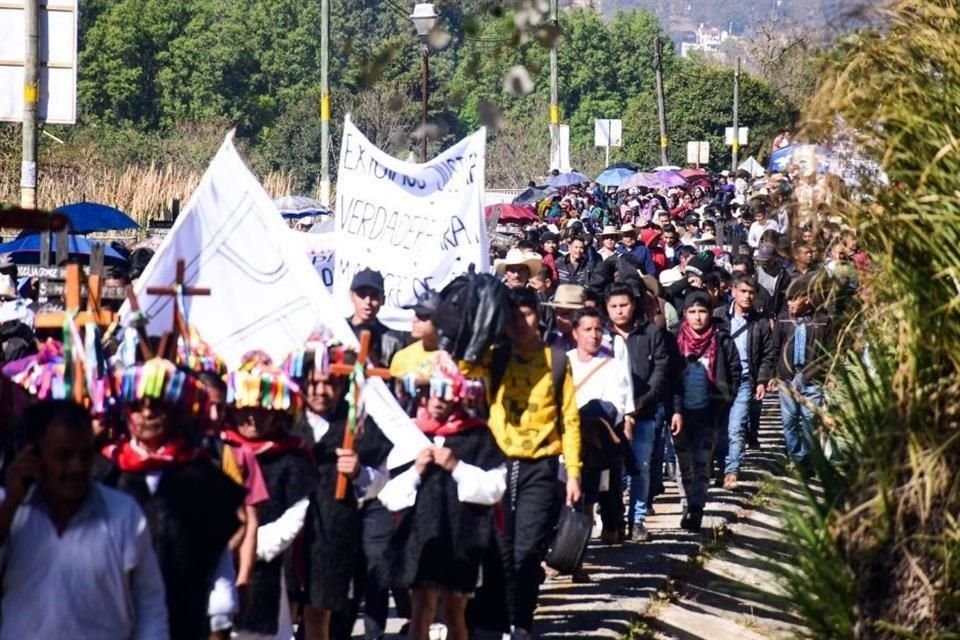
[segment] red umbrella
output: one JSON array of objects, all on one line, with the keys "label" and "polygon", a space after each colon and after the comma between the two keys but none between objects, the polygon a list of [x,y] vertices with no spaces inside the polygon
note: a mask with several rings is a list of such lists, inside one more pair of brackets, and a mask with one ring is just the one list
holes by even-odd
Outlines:
[{"label": "red umbrella", "polygon": [[534,207],[527,205],[518,205],[505,203],[485,207],[485,218],[489,220],[494,215],[496,210],[499,210],[499,215],[498,222],[503,223],[524,224],[538,222],[539,218]]},{"label": "red umbrella", "polygon": [[678,173],[685,178],[689,180],[693,178],[708,176],[708,172],[702,169],[694,168],[684,168],[686,169],[681,169]]}]

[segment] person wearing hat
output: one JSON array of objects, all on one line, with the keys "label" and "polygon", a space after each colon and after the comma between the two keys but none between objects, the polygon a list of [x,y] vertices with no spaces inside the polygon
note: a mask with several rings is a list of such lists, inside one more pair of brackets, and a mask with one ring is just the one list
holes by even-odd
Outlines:
[{"label": "person wearing hat", "polygon": [[[677,309],[683,309],[685,296],[693,290],[705,290],[706,286],[704,281],[706,274],[713,272],[715,259],[712,253],[707,251],[702,251],[698,253],[692,251],[688,259],[683,260],[681,251],[681,277],[670,284],[664,284],[665,294],[666,299]],[[660,283],[664,283],[663,278]]]},{"label": "person wearing hat", "polygon": [[831,362],[835,337],[832,321],[821,305],[815,304],[816,290],[823,282],[819,272],[810,272],[791,282],[786,291],[786,308],[778,317],[773,329],[773,339],[777,356],[776,376],[769,384],[770,391],[780,386],[781,419],[788,456],[808,476],[813,470],[810,453],[816,430],[816,409],[823,403],[823,385]]},{"label": "person wearing hat", "polygon": [[191,428],[192,421],[208,414],[209,398],[203,385],[191,374],[160,357],[142,363],[117,369],[112,376],[113,391],[128,434],[102,451],[111,464],[103,482],[133,497],[145,512],[165,585],[170,638],[208,638],[212,631],[226,638],[238,608],[232,555],[228,547],[229,541],[241,529],[237,514],[244,501],[246,491],[229,478],[204,455]]},{"label": "person wearing hat", "polygon": [[598,252],[602,260],[609,258],[616,254],[616,250],[617,242],[620,238],[620,234],[616,227],[612,225],[605,225],[600,235],[601,243],[601,247]]},{"label": "person wearing hat", "polygon": [[585,297],[585,290],[583,286],[572,284],[562,284],[557,287],[553,300],[543,304],[553,311],[553,328],[548,334],[545,341],[549,345],[555,345],[566,350],[572,349],[574,345],[572,317],[576,311],[584,307]]},{"label": "person wearing hat", "polygon": [[427,373],[414,420],[415,424],[430,439],[430,445],[421,451],[411,466],[388,482],[378,497],[390,511],[399,513],[397,532],[390,541],[392,579],[398,586],[411,590],[412,612],[408,637],[412,640],[428,640],[441,597],[444,611],[443,619],[452,640],[465,640],[469,637],[465,610],[480,581],[483,561],[491,549],[496,529],[494,508],[506,492],[506,461],[485,421],[468,412],[468,405],[483,398],[483,384],[465,378],[450,357],[444,353]]},{"label": "person wearing hat", "polygon": [[543,265],[547,267],[551,270],[552,278],[552,282],[556,283],[559,277],[556,267],[556,256],[560,239],[559,233],[549,230],[542,233],[540,237],[540,242]]},{"label": "person wearing hat", "polygon": [[621,242],[616,253],[620,255],[630,255],[637,264],[644,275],[656,275],[656,267],[654,263],[649,249],[643,244],[637,242],[637,229],[631,224],[625,224],[620,228]]},{"label": "person wearing hat", "polygon": [[741,371],[740,359],[733,341],[728,333],[713,324],[713,301],[707,292],[693,289],[684,299],[683,319],[677,337],[681,363],[679,382],[682,388],[683,428],[674,440],[686,502],[681,520],[681,528],[698,532],[701,526],[710,478],[714,447],[721,428],[726,429],[729,407],[740,385]]},{"label": "person wearing hat", "polygon": [[404,346],[406,340],[403,334],[391,330],[377,318],[384,301],[384,278],[379,272],[369,268],[364,268],[356,273],[351,281],[350,296],[354,311],[347,321],[358,338],[363,330],[371,331],[371,358],[376,366],[388,367],[395,353]]},{"label": "person wearing hat", "polygon": [[691,213],[683,219],[685,233],[681,236],[680,241],[681,245],[696,246],[696,242],[700,236],[700,225],[699,216],[693,213]]},{"label": "person wearing hat", "polygon": [[510,249],[504,258],[494,262],[494,272],[499,275],[508,289],[525,288],[530,278],[534,273],[538,273],[543,263],[541,256],[536,253],[519,249]]},{"label": "person wearing hat", "polygon": [[418,298],[416,302],[402,308],[413,312],[411,331],[411,337],[414,342],[398,351],[391,362],[390,369],[391,375],[397,378],[430,366],[438,353],[439,341],[436,328],[433,323],[433,317],[439,307],[440,301],[439,293],[427,288]]},{"label": "person wearing hat", "polygon": [[290,557],[290,546],[303,528],[311,494],[317,486],[317,475],[308,446],[303,440],[290,434],[290,429],[303,401],[299,386],[264,354],[252,351],[244,360],[240,367],[226,376],[226,402],[230,411],[230,427],[224,430],[222,440],[232,447],[241,447],[252,452],[262,471],[268,494],[267,500],[258,504],[257,558],[250,587],[250,604],[236,619],[237,638],[245,638],[257,634],[273,636],[290,632],[289,603],[282,586],[284,557]]},{"label": "person wearing hat", "polygon": [[[353,365],[356,359],[356,352],[322,335],[314,335],[303,348],[293,352],[285,359],[282,369],[304,392],[304,411],[295,425],[297,434],[306,431],[304,439],[309,441],[317,482],[315,490],[311,493],[302,535],[304,558],[302,591],[306,638],[334,638],[349,637],[362,601],[364,610],[364,632],[370,637],[381,637],[386,620],[389,589],[385,554],[389,540],[395,529],[393,518],[377,500],[377,491],[386,481],[385,463],[392,446],[372,419],[358,420],[354,449],[342,448],[344,433],[350,426],[349,377],[333,373],[330,364]],[[339,472],[348,477],[345,500],[336,500],[335,491]],[[404,591],[396,591],[398,615],[404,615],[407,604]]]},{"label": "person wearing hat", "polygon": [[778,317],[783,310],[786,299],[786,291],[790,281],[790,275],[781,264],[778,258],[777,249],[774,244],[764,242],[759,245],[754,258],[758,283],[765,293],[758,301],[767,303],[760,307],[761,312],[772,320]]}]

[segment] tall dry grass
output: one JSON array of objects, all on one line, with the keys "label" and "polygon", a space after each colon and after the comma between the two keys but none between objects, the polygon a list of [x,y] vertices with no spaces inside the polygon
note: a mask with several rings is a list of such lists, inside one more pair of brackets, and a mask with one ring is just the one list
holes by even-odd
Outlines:
[{"label": "tall dry grass", "polygon": [[[152,163],[146,166],[132,165],[116,168],[95,164],[88,166],[75,165],[41,166],[38,189],[38,206],[43,209],[52,209],[62,205],[83,200],[107,204],[127,213],[145,227],[149,219],[162,219],[170,213],[176,198],[183,207],[201,179],[202,173],[170,164]],[[19,167],[14,169],[9,165],[0,166],[0,202],[20,202]],[[272,172],[260,178],[265,189],[273,197],[280,197],[291,192],[294,186],[294,176],[284,172]]]}]

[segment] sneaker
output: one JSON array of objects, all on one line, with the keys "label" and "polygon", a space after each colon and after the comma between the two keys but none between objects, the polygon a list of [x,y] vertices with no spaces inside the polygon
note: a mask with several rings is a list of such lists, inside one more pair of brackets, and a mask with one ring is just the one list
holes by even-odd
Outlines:
[{"label": "sneaker", "polygon": [[645,542],[649,539],[649,534],[643,522],[638,522],[633,524],[631,535],[631,541],[640,543]]},{"label": "sneaker", "polygon": [[738,488],[737,475],[736,473],[726,473],[723,479],[723,489],[730,491],[734,491]]}]

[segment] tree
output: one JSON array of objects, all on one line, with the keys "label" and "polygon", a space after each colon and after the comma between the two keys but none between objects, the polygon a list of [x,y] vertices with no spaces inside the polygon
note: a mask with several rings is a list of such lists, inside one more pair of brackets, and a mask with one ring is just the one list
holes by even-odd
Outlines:
[{"label": "tree", "polygon": [[[732,126],[733,73],[731,69],[709,65],[702,61],[682,58],[671,72],[665,74],[664,88],[671,163],[685,165],[686,141],[703,140],[710,142],[711,154],[710,168],[716,169],[729,168],[730,155],[724,140],[725,128]],[[792,123],[793,107],[765,83],[745,73],[741,75],[739,125],[750,128],[749,144],[741,149],[741,158],[753,154],[762,158],[777,130]],[[624,120],[626,156],[646,166],[660,165],[658,116],[655,96],[644,93],[628,103]]]}]

